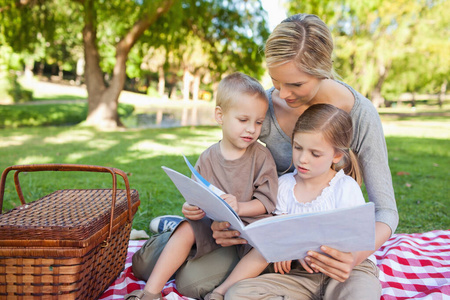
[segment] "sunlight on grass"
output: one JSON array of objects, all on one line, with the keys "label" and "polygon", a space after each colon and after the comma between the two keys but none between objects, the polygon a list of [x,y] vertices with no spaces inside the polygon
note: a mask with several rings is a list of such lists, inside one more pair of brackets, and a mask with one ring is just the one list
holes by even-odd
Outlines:
[{"label": "sunlight on grass", "polygon": [[93,140],[88,141],[86,145],[90,148],[100,150],[106,150],[110,149],[115,146],[120,142],[118,141],[99,139],[95,139]]},{"label": "sunlight on grass", "polygon": [[434,138],[439,138],[450,139],[450,122],[417,121],[405,121],[397,122],[383,121],[382,125],[386,136],[401,136]]},{"label": "sunlight on grass", "polygon": [[12,136],[7,138],[7,140],[2,140],[0,144],[0,147],[19,146],[20,146],[25,143],[29,140],[33,138],[33,136],[31,135],[24,135],[20,136]]},{"label": "sunlight on grass", "polygon": [[157,139],[173,140],[177,140],[178,138],[178,136],[174,134],[170,134],[164,133],[165,134],[161,134],[157,136],[159,138]]},{"label": "sunlight on grass", "polygon": [[65,159],[67,163],[78,163],[83,160],[83,158],[91,156],[96,154],[98,152],[95,150],[91,150],[93,151],[88,151],[72,153],[68,154]]},{"label": "sunlight on grass", "polygon": [[160,155],[161,153],[168,154],[175,154],[178,152],[176,148],[171,145],[169,145],[152,141],[148,140],[143,140],[145,141],[140,141],[130,146],[129,149],[131,151],[139,151],[148,158],[154,156],[154,154]]},{"label": "sunlight on grass", "polygon": [[62,132],[56,136],[50,137],[46,137],[43,142],[45,143],[52,144],[63,144],[71,142],[83,142],[88,141],[93,139],[94,135],[93,131],[87,130],[68,130],[70,131],[66,131]]},{"label": "sunlight on grass", "polygon": [[22,158],[18,159],[16,163],[17,165],[30,164],[41,164],[52,163],[53,161],[53,157],[47,156],[29,156]]}]

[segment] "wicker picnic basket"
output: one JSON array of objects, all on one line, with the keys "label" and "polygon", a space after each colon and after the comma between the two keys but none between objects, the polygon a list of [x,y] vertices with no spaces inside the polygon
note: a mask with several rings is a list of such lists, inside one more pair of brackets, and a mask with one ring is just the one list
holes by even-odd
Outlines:
[{"label": "wicker picnic basket", "polygon": [[[13,166],[6,168],[2,174],[0,186],[0,208],[3,208],[3,200],[6,178],[9,171],[14,170],[14,183],[22,205],[6,213],[0,215],[0,299],[97,299],[122,271],[125,263],[132,220],[140,204],[138,192],[130,189],[127,174],[118,169],[98,166],[62,164],[46,164],[42,165],[31,165]],[[74,171],[103,172],[112,174],[112,189],[78,189],[58,190],[38,200],[25,204],[18,177],[20,172],[34,172],[36,171]],[[117,174],[123,178],[126,189],[117,189]]]}]

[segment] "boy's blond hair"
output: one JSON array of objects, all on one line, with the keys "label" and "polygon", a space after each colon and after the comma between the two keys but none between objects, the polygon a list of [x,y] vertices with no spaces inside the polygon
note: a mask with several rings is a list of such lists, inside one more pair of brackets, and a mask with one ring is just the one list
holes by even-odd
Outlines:
[{"label": "boy's blond hair", "polygon": [[238,71],[223,78],[219,84],[217,93],[216,98],[216,106],[222,107],[221,108],[224,113],[232,106],[235,105],[243,94],[252,96],[256,94],[256,95],[262,99],[265,99],[268,103],[268,99],[265,91],[261,84],[255,79]]}]

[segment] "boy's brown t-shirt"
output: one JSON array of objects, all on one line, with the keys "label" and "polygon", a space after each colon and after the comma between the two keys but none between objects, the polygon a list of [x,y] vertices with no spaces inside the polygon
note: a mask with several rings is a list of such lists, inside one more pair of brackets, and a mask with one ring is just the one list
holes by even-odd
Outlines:
[{"label": "boy's brown t-shirt", "polygon": [[[271,216],[276,206],[276,201],[278,186],[278,178],[275,163],[269,150],[261,144],[257,142],[249,146],[244,154],[241,158],[234,160],[226,160],[222,155],[220,151],[220,141],[210,147],[201,154],[195,166],[197,170],[207,181],[228,194],[234,195],[238,202],[244,202],[252,200],[256,198],[265,206],[267,213],[252,217],[241,217],[241,219],[246,225],[256,220]],[[198,221],[187,220],[191,225],[195,234],[196,246],[190,253],[190,258],[197,258],[206,254],[220,247],[215,241],[212,236],[212,232],[210,228],[212,221],[206,217]],[[243,245],[238,251],[240,258],[244,255],[251,249],[250,245]]]},{"label": "boy's brown t-shirt", "polygon": [[241,158],[234,160],[226,160],[221,153],[220,148],[220,141],[210,147],[201,154],[196,164],[196,168],[205,179],[226,193],[234,195],[238,202],[247,202],[256,198],[265,206],[267,214],[251,217],[242,217],[241,219],[246,225],[256,220],[269,216],[275,210],[278,185],[278,178],[275,163],[269,150],[258,142],[256,142],[249,146],[244,154]]}]

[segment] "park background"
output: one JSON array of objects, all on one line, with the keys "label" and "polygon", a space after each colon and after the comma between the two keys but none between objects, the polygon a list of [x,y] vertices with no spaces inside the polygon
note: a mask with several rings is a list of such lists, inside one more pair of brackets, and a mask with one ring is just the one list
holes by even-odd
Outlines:
[{"label": "park background", "polygon": [[[148,231],[148,223],[153,217],[164,214],[181,214],[181,196],[160,167],[164,165],[189,175],[181,154],[195,162],[201,152],[220,138],[220,131],[212,118],[215,90],[221,77],[234,71],[241,71],[258,78],[267,89],[271,84],[264,63],[263,46],[268,34],[280,20],[269,22],[268,11],[289,15],[300,12],[318,14],[332,30],[336,47],[334,65],[341,78],[370,99],[378,109],[385,131],[396,198],[400,216],[399,234],[450,228],[448,179],[450,125],[448,118],[450,114],[447,89],[450,61],[450,12],[447,0],[284,1],[254,1],[174,0],[158,1],[30,0],[12,1],[0,0],[0,152],[0,169],[18,164],[55,163],[89,164],[116,167],[127,172],[131,187],[140,193],[141,205],[133,223],[134,228]],[[68,188],[108,188],[111,184],[108,175],[70,173],[29,173],[21,175],[22,188],[28,201],[35,200],[57,189]],[[8,178],[3,205],[3,212],[20,204],[12,181]]]}]

